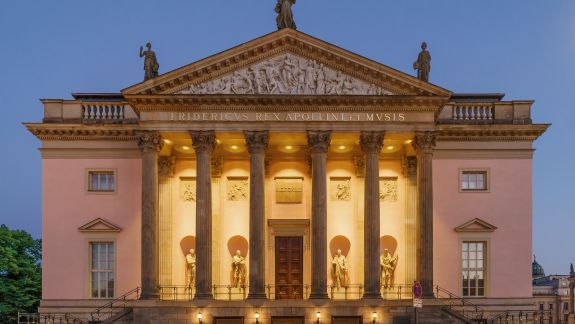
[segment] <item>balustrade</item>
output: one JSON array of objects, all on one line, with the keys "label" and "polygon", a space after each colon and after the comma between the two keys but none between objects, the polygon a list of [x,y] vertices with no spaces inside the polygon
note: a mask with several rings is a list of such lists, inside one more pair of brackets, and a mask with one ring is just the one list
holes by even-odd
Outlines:
[{"label": "balustrade", "polygon": [[82,120],[85,122],[111,122],[109,123],[119,122],[123,121],[125,117],[125,110],[124,105],[110,104],[82,104]]}]

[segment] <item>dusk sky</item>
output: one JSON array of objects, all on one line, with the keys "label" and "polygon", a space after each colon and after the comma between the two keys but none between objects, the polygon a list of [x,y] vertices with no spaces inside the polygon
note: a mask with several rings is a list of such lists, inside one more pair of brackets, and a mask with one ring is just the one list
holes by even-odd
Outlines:
[{"label": "dusk sky", "polygon": [[[574,194],[575,174],[571,169],[575,161],[575,108],[572,101],[575,90],[575,0],[534,1],[516,0],[446,0],[394,1],[372,0],[341,1],[325,0],[299,0],[293,8],[298,30],[413,75],[412,65],[425,39],[432,56],[431,82],[455,92],[505,92],[507,100],[534,99],[533,122],[554,124],[535,144],[533,199],[534,215],[534,252],[548,274],[568,273],[570,262],[575,262],[573,243],[575,233]],[[0,129],[2,184],[0,188],[0,223],[31,232],[36,238],[41,236],[41,162],[38,148],[41,143],[22,126],[22,122],[40,122],[43,114],[40,98],[71,98],[71,92],[117,92],[143,79],[143,62],[138,56],[139,47],[151,40],[160,64],[161,74],[276,30],[274,8],[275,0],[226,1],[222,0],[198,1],[105,0],[93,1],[69,0],[46,1],[4,0],[0,15],[0,65],[0,108],[2,124]]]}]

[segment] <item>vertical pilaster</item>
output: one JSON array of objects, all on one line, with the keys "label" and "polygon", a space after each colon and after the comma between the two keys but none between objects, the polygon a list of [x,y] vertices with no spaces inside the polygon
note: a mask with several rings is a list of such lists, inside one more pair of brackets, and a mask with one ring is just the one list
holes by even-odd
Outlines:
[{"label": "vertical pilaster", "polygon": [[170,156],[160,157],[158,161],[159,189],[159,262],[159,282],[160,286],[167,286],[172,285],[172,190],[175,162],[175,157]]},{"label": "vertical pilaster", "polygon": [[416,157],[406,156],[402,159],[403,174],[405,181],[405,264],[405,282],[410,283],[417,279],[416,270],[418,232],[417,223],[417,162]]},{"label": "vertical pilaster", "polygon": [[417,172],[418,202],[419,240],[417,250],[417,276],[422,286],[424,297],[434,298],[433,287],[433,189],[432,174],[433,152],[436,141],[436,132],[430,131],[416,132],[412,145],[417,153]]},{"label": "vertical pilaster", "polygon": [[327,153],[331,139],[331,131],[307,131],[308,144],[311,152],[312,176],[312,213],[311,218],[312,228],[312,249],[311,253],[312,261],[312,267],[311,290],[310,299],[328,299],[327,288],[327,180],[326,175]]},{"label": "vertical pilaster", "polygon": [[212,205],[211,196],[212,192],[211,187],[211,157],[216,144],[215,132],[211,131],[190,131],[192,142],[196,155],[196,180],[197,184],[196,189],[196,289],[195,299],[212,299]]},{"label": "vertical pilaster", "polygon": [[365,176],[364,205],[364,298],[373,299],[381,299],[380,284],[380,211],[379,188],[379,155],[383,146],[384,132],[368,131],[360,133],[360,143],[362,150],[365,155]]},{"label": "vertical pilaster", "polygon": [[249,230],[250,234],[249,241],[250,250],[249,255],[249,299],[266,299],[265,286],[265,186],[265,151],[267,147],[269,139],[269,135],[268,131],[246,131],[244,134],[248,151],[250,154],[250,217]]},{"label": "vertical pilaster", "polygon": [[158,154],[164,144],[158,131],[137,131],[136,134],[138,145],[142,153],[142,176],[141,245],[141,299],[159,299],[159,289],[158,262],[159,261],[158,240]]}]

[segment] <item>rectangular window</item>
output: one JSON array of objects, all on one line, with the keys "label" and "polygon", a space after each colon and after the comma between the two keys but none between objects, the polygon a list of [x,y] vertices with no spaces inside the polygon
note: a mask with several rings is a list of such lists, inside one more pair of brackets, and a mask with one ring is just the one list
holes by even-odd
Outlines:
[{"label": "rectangular window", "polygon": [[90,242],[90,262],[91,284],[91,298],[114,298],[115,275],[114,271],[115,265],[115,260],[114,243],[110,242]]},{"label": "rectangular window", "polygon": [[483,297],[485,294],[485,252],[486,242],[462,242],[462,295],[465,297]]},{"label": "rectangular window", "polygon": [[88,171],[88,192],[114,192],[116,188],[116,184],[115,173],[114,171]]},{"label": "rectangular window", "polygon": [[483,170],[483,171],[479,170],[475,171],[463,170],[460,175],[460,190],[465,192],[470,191],[488,191],[488,182],[487,171]]}]

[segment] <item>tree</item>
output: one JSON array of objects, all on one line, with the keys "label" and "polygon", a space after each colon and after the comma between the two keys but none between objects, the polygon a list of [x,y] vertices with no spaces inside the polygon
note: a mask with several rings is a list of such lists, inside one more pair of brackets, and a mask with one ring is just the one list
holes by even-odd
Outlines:
[{"label": "tree", "polygon": [[0,323],[14,323],[18,312],[37,312],[41,296],[41,240],[33,239],[31,235],[24,231],[18,230],[10,230],[6,225],[0,225]]}]

